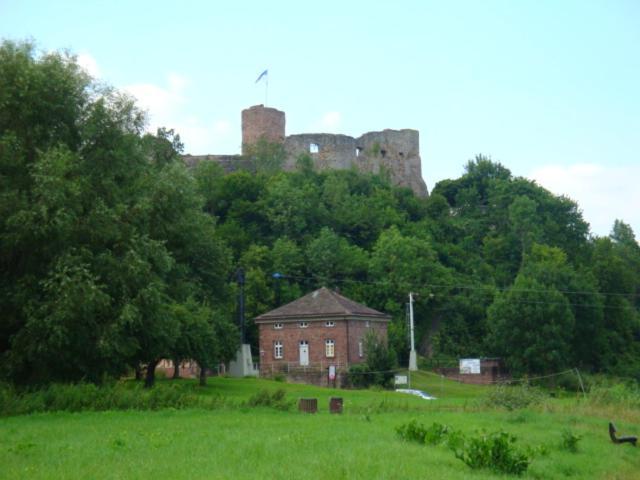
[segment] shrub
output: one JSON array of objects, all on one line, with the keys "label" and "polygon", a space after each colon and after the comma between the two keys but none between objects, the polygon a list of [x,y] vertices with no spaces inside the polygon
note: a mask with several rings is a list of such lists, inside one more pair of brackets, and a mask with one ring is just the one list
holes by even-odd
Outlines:
[{"label": "shrub", "polygon": [[291,409],[294,402],[286,400],[285,395],[285,391],[282,389],[278,389],[272,392],[264,389],[253,395],[247,400],[246,405],[252,407],[266,407],[275,408],[279,410],[287,411]]},{"label": "shrub", "polygon": [[348,385],[354,388],[366,388],[370,383],[368,375],[368,367],[364,364],[357,364],[351,366],[348,373],[347,378]]},{"label": "shrub", "polygon": [[402,440],[406,441],[415,442],[420,444],[424,444],[426,440],[427,430],[423,424],[419,423],[415,420],[413,420],[405,424],[396,427],[396,431],[398,435]]},{"label": "shrub", "polygon": [[515,410],[525,408],[529,406],[539,404],[544,400],[545,395],[538,389],[525,384],[518,386],[513,386],[499,385],[492,389],[481,401],[484,406],[493,407],[504,408],[508,410]]},{"label": "shrub", "polygon": [[434,422],[426,431],[425,440],[427,444],[436,445],[442,442],[449,432],[449,428],[445,425]]},{"label": "shrub", "polygon": [[414,420],[413,420],[405,424],[396,427],[396,431],[399,437],[403,440],[423,444],[427,443],[432,445],[436,445],[442,442],[449,433],[455,433],[450,431],[449,427],[435,422],[428,428]]},{"label": "shrub", "polygon": [[503,473],[515,475],[520,475],[526,471],[531,461],[529,454],[518,450],[515,446],[516,437],[502,431],[489,434],[485,434],[465,440],[458,448],[454,449],[455,456],[473,469],[488,469],[498,473]]},{"label": "shrub", "polygon": [[578,443],[581,439],[583,437],[574,433],[571,430],[567,429],[562,432],[561,448],[568,451],[572,453],[578,453]]}]

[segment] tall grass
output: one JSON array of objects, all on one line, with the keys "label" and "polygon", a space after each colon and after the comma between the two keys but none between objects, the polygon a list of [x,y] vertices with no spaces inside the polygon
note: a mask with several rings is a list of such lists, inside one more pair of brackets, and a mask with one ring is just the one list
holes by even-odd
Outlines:
[{"label": "tall grass", "polygon": [[97,386],[90,383],[68,384],[54,384],[36,389],[19,390],[9,384],[0,384],[0,415],[5,416],[44,412],[64,411],[69,412],[119,410],[156,410],[166,408],[202,408],[209,409],[222,407],[227,401],[221,396],[203,396],[190,386],[169,383],[159,384],[154,389],[144,389],[141,385],[130,382],[118,382],[112,384]]}]

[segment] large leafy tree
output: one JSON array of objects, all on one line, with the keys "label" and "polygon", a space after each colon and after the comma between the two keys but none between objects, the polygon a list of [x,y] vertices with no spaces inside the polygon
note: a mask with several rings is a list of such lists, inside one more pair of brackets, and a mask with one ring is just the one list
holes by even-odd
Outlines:
[{"label": "large leafy tree", "polygon": [[0,48],[0,261],[0,308],[4,312],[0,332],[0,353],[7,368],[2,372],[17,381],[34,381],[90,379],[97,382],[106,374],[119,374],[140,362],[148,363],[150,383],[157,360],[168,354],[181,330],[170,306],[185,302],[212,303],[223,297],[229,261],[226,249],[217,238],[212,219],[202,212],[203,202],[179,158],[180,138],[162,129],[157,135],[143,135],[144,116],[127,97],[93,84],[70,56],[55,53],[38,55],[32,45],[4,42]]}]

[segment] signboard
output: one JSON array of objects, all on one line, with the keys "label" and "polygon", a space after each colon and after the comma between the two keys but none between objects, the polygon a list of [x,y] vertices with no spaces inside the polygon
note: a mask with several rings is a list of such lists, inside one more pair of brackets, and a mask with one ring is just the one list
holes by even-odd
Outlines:
[{"label": "signboard", "polygon": [[406,375],[395,375],[395,379],[394,381],[395,385],[400,385],[400,384],[404,385],[408,384],[408,379]]},{"label": "signboard", "polygon": [[480,359],[460,359],[459,364],[460,374],[481,374],[480,365]]},{"label": "signboard", "polygon": [[335,365],[330,365],[329,368],[329,380],[333,381],[336,377],[336,369]]}]

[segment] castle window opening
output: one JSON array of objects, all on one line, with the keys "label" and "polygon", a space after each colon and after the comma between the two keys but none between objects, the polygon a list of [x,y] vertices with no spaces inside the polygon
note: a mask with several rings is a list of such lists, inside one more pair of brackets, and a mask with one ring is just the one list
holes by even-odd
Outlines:
[{"label": "castle window opening", "polygon": [[380,153],[383,158],[385,157],[387,152],[385,151],[387,150],[382,149],[381,148]]},{"label": "castle window opening", "polygon": [[315,143],[310,143],[309,149],[310,153],[318,153],[319,151],[319,145]]},{"label": "castle window opening", "polygon": [[399,156],[402,157],[404,157],[404,153],[403,152],[399,152]]},{"label": "castle window opening", "polygon": [[362,150],[362,147],[356,147],[356,152],[355,150],[356,157],[359,157]]}]

